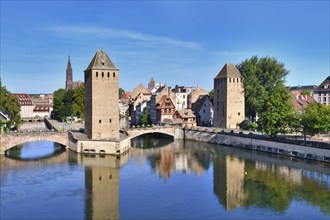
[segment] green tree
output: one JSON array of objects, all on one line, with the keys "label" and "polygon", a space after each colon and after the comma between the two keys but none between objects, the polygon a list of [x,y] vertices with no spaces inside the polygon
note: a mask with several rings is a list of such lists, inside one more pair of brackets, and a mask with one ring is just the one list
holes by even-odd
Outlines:
[{"label": "green tree", "polygon": [[323,131],[327,133],[329,132],[330,128],[330,106],[326,106],[319,103],[314,102],[307,106],[307,108],[303,110],[303,112],[301,116],[301,124],[303,131],[305,135],[312,135],[318,134]]},{"label": "green tree", "polygon": [[143,112],[143,114],[140,118],[139,121],[139,125],[143,125],[145,126],[149,124],[150,124],[150,116],[148,110],[145,108]]},{"label": "green tree", "polygon": [[239,70],[244,78],[245,98],[245,103],[246,115],[256,118],[257,112],[260,116],[258,123],[258,128],[263,131],[271,135],[275,135],[279,132],[284,133],[289,131],[288,127],[289,125],[289,119],[295,113],[292,104],[291,106],[289,91],[284,85],[285,79],[289,72],[281,62],[274,58],[266,57],[259,58],[254,55],[251,59],[247,59],[237,66]]},{"label": "green tree", "polygon": [[53,95],[53,100],[54,106],[53,106],[55,117],[55,118],[63,121],[67,116],[71,116],[72,114],[71,103],[72,101],[73,91],[70,90],[68,91],[64,89],[59,89],[55,91]]},{"label": "green tree", "polygon": [[125,90],[121,88],[119,88],[119,98],[120,100],[122,96],[125,92]]},{"label": "green tree", "polygon": [[72,114],[75,116],[77,116],[83,120],[85,119],[84,112],[84,84],[82,84],[82,85],[74,89],[72,97],[72,102],[71,106],[72,110]]},{"label": "green tree", "polygon": [[300,92],[302,94],[300,95],[305,95],[310,96],[311,94],[310,90],[305,89]]},{"label": "green tree", "polygon": [[209,93],[209,99],[213,105],[214,94],[214,90],[212,89]]},{"label": "green tree", "polygon": [[7,87],[3,86],[1,80],[0,81],[0,111],[9,114],[10,121],[7,123],[6,121],[6,128],[12,128],[16,130],[21,122],[20,113],[20,106],[19,101],[16,96],[12,95],[6,88]]}]

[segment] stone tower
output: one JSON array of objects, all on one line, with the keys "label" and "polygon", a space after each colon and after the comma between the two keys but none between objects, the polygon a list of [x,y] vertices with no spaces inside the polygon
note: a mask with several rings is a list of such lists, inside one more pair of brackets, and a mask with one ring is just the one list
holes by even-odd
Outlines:
[{"label": "stone tower", "polygon": [[85,132],[88,137],[93,140],[100,140],[119,141],[119,108],[118,104],[119,94],[118,89],[119,69],[116,68],[106,53],[102,50],[98,50],[86,70],[84,71],[85,75],[85,91],[84,95],[85,101]]},{"label": "stone tower", "polygon": [[218,74],[214,79],[214,100],[213,109],[214,113],[213,126],[216,127],[227,128],[231,129],[236,128],[236,124],[240,123],[244,120],[245,116],[245,101],[244,92],[243,79],[240,73],[236,67],[230,63],[226,63]]},{"label": "stone tower", "polygon": [[66,82],[65,89],[68,90],[72,90],[73,77],[72,73],[72,69],[70,60],[70,56],[68,56],[68,62],[66,70]]},{"label": "stone tower", "polygon": [[152,77],[149,82],[148,85],[148,90],[151,91],[155,88],[155,82],[153,78],[154,77]]}]

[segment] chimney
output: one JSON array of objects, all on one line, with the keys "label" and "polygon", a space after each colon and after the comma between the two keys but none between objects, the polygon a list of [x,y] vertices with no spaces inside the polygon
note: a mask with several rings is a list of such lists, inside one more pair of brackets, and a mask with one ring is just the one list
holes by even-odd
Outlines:
[{"label": "chimney", "polygon": [[170,98],[171,87],[168,87],[168,98]]}]

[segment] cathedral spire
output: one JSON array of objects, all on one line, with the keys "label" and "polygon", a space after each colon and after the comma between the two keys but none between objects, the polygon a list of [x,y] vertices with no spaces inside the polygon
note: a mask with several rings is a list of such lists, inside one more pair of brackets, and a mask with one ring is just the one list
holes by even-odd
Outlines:
[{"label": "cathedral spire", "polygon": [[70,54],[68,57],[68,62],[66,72],[66,83],[65,88],[68,90],[72,90],[73,88],[73,77],[71,63],[70,58]]},{"label": "cathedral spire", "polygon": [[69,54],[68,56],[68,60],[67,69],[72,69],[71,65],[70,56]]}]

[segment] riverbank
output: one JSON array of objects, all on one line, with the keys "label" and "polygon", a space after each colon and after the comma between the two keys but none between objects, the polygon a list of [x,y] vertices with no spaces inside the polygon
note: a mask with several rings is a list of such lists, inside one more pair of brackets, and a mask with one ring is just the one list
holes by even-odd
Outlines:
[{"label": "riverbank", "polygon": [[330,163],[330,144],[321,142],[314,146],[303,146],[299,140],[287,140],[277,141],[270,139],[266,138],[262,138],[253,134],[254,133],[245,134],[241,132],[235,133],[232,131],[217,130],[213,128],[185,128],[184,131],[184,137],[186,140],[190,140],[223,145],[230,146],[258,151],[269,152],[267,153],[277,154],[300,158],[304,159],[315,160]]}]

